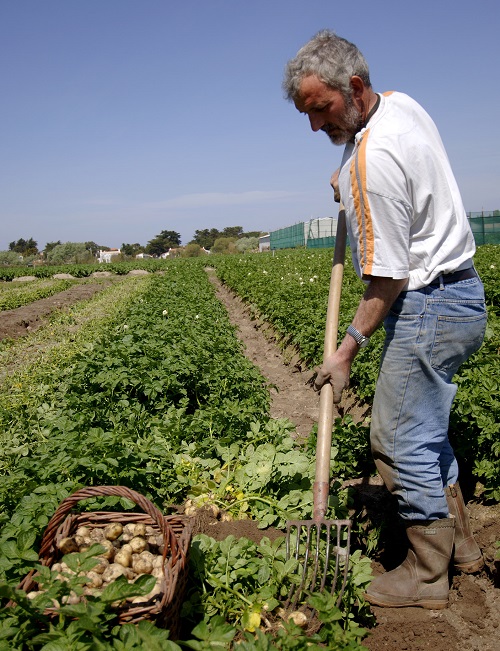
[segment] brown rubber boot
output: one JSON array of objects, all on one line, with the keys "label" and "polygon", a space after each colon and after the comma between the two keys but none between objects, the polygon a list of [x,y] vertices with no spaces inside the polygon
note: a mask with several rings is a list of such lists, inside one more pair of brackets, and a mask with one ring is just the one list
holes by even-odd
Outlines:
[{"label": "brown rubber boot", "polygon": [[408,524],[406,530],[410,545],[406,559],[399,567],[375,578],[369,587],[365,595],[366,600],[372,604],[384,607],[400,607],[417,606],[429,609],[441,609],[447,607],[449,590],[448,575],[448,568],[453,548],[454,536],[455,518],[447,518],[434,521],[416,521]]},{"label": "brown rubber boot", "polygon": [[463,498],[458,482],[445,488],[445,493],[450,514],[455,517],[455,538],[453,558],[454,567],[464,573],[471,573],[478,572],[484,566],[484,562],[481,551],[474,538],[470,524],[469,514]]}]

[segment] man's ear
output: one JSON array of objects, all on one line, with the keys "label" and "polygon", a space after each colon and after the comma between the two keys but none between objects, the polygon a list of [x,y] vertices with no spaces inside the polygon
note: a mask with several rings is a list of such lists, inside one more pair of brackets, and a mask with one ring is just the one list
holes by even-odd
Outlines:
[{"label": "man's ear", "polygon": [[365,87],[364,83],[360,77],[355,75],[350,78],[350,83],[353,93],[353,99],[360,99],[365,91]]}]

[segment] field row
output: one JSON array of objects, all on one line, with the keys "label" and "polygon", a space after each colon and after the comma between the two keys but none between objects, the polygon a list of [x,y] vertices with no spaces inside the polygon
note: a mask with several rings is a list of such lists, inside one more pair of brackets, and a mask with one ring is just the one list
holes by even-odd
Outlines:
[{"label": "field row", "polygon": [[[332,256],[331,250],[279,251],[272,255],[230,256],[219,257],[211,261],[222,281],[252,306],[257,317],[271,323],[281,340],[283,347],[294,346],[311,367],[321,363]],[[489,318],[484,345],[459,371],[455,379],[458,390],[451,418],[451,437],[463,463],[473,468],[476,475],[484,485],[488,496],[500,502],[500,284],[497,279],[500,268],[500,246],[486,245],[479,248],[474,262],[484,282]],[[383,332],[381,328],[371,339],[370,346],[360,352],[353,364],[351,382],[361,400],[370,402],[374,393],[379,361],[383,342]],[[355,274],[351,262],[347,259],[342,292],[338,337],[342,337],[353,316],[364,287]]]},{"label": "field row", "polygon": [[[197,507],[205,505],[231,519],[252,518],[264,526],[283,527],[288,518],[305,518],[311,515],[311,487],[314,471],[314,456],[311,448],[297,448],[288,422],[269,419],[269,394],[263,376],[243,355],[242,347],[200,264],[169,265],[167,272],[120,283],[91,301],[108,301],[108,314],[97,323],[83,322],[79,330],[62,343],[46,350],[36,365],[25,365],[5,379],[0,400],[1,451],[0,460],[0,500],[2,529],[0,535],[0,572],[10,589],[32,566],[41,534],[60,501],[81,486],[109,484],[131,486],[165,510],[188,499]],[[247,649],[264,648],[257,632],[264,615],[273,618],[293,579],[293,564],[286,563],[283,538],[272,545],[265,538],[259,545],[243,539],[220,543],[201,535],[193,541],[191,586],[184,607],[184,621],[194,626],[191,636],[210,634],[228,649],[237,629],[249,636]],[[352,559],[353,570],[338,619],[324,626],[356,650],[363,633],[348,616],[370,577],[366,562],[357,552]],[[1,620],[6,641],[26,630],[32,635],[38,601],[28,616]],[[99,617],[97,639],[113,648],[111,640],[123,636]],[[289,633],[282,629],[281,637],[291,635],[301,649],[314,641],[291,623]],[[85,509],[116,508],[117,497],[86,502]],[[334,499],[330,516],[345,517],[346,506]],[[331,612],[331,600],[319,607]],[[63,325],[50,323],[46,331]],[[134,505],[121,503],[120,510]]]}]

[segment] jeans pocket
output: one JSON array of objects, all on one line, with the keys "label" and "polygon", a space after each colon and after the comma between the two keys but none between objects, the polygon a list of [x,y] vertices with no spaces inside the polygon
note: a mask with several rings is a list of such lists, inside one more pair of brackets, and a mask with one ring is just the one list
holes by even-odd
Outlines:
[{"label": "jeans pocket", "polygon": [[486,327],[487,317],[484,306],[463,305],[463,309],[469,316],[448,316],[442,315],[438,317],[434,342],[431,354],[431,365],[434,369],[444,372],[450,379],[458,369],[460,365],[479,349],[483,341]]}]

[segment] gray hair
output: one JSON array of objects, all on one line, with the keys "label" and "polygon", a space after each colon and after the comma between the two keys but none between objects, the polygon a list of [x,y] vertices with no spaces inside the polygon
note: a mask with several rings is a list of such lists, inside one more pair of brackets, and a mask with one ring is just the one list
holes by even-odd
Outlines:
[{"label": "gray hair", "polygon": [[302,79],[307,76],[314,75],[331,88],[340,91],[346,99],[351,96],[351,89],[350,80],[353,75],[359,76],[367,87],[371,87],[368,64],[359,49],[353,44],[329,30],[323,30],[318,33],[298,51],[297,55],[287,63],[282,86],[286,99],[293,101],[297,97]]}]

